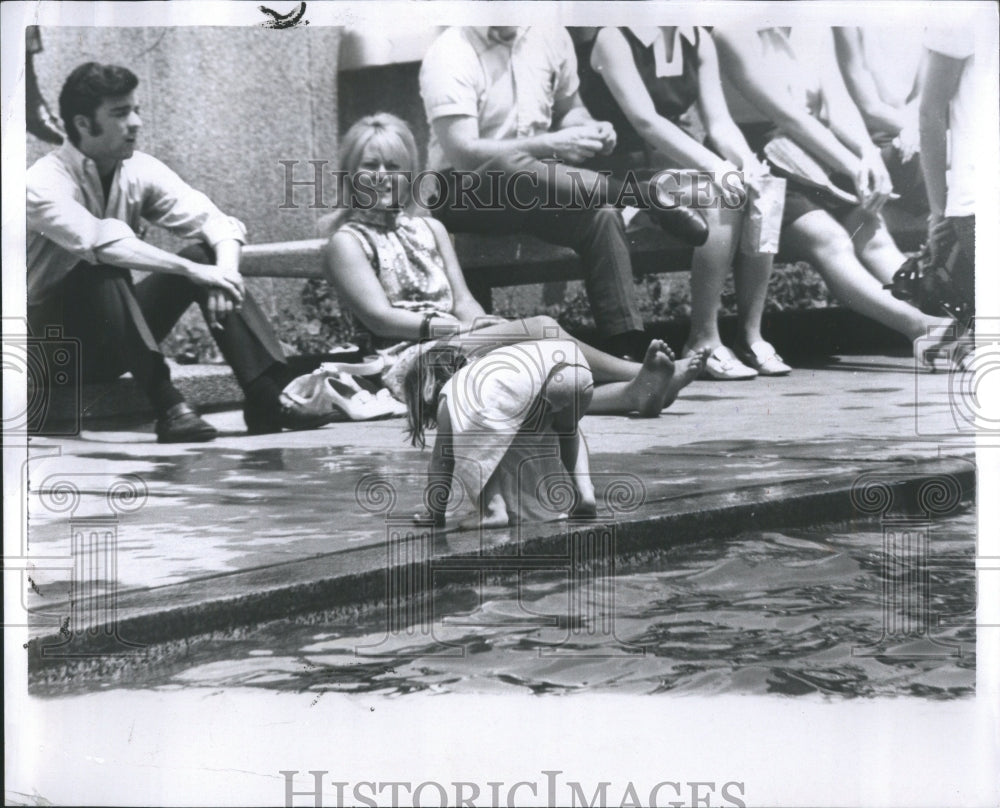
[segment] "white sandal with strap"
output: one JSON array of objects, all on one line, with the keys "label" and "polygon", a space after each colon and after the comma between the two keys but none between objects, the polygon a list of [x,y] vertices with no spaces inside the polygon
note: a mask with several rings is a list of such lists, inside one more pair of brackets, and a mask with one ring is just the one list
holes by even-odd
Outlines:
[{"label": "white sandal with strap", "polygon": [[789,374],[792,369],[789,365],[785,364],[782,358],[771,344],[763,340],[759,340],[749,346],[738,344],[734,345],[734,352],[744,364],[754,369],[762,376],[783,376]]},{"label": "white sandal with strap", "polygon": [[[756,370],[743,364],[727,347],[720,345],[713,350],[706,360],[704,368],[698,378],[726,381],[732,381],[749,380],[755,378],[758,374]],[[694,351],[688,348],[684,353],[685,357],[693,355]]]}]

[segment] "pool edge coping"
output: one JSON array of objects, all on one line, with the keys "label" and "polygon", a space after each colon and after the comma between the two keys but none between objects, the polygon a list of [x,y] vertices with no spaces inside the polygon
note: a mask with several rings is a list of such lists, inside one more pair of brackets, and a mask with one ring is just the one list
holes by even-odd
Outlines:
[{"label": "pool edge coping", "polygon": [[[797,479],[746,487],[730,492],[713,492],[661,501],[671,511],[609,521],[537,524],[530,535],[484,547],[480,533],[447,534],[448,551],[430,553],[434,567],[457,574],[465,570],[535,568],[561,558],[570,566],[569,537],[575,532],[592,532],[612,537],[614,559],[665,549],[696,540],[707,532],[720,539],[751,530],[764,530],[849,520],[870,521],[883,517],[923,512],[926,518],[939,518],[976,494],[976,466],[973,458],[951,457],[878,463],[862,472],[842,472],[814,479]],[[385,600],[389,575],[400,566],[387,563],[387,542],[303,559],[219,574],[180,583],[120,593],[116,599],[116,622],[40,634],[26,644],[29,677],[68,668],[86,668],[112,657],[141,657],[153,649],[204,635],[306,614],[376,604]],[[44,604],[48,615],[72,604]],[[404,526],[405,519],[387,520],[387,526]]]}]

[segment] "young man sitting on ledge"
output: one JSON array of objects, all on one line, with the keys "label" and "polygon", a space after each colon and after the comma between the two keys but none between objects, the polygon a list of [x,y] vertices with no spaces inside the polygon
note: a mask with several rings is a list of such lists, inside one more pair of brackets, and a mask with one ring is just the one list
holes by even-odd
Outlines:
[{"label": "young man sitting on ledge", "polygon": [[[238,268],[245,230],[240,222],[223,214],[206,196],[190,187],[162,162],[134,149],[142,122],[134,92],[139,80],[128,68],[91,62],[76,67],[62,87],[58,105],[69,140],[34,164],[27,172],[27,287],[29,324],[34,335],[41,337],[53,326],[61,327],[63,336],[80,340],[82,382],[111,381],[128,370],[149,399],[156,414],[156,435],[162,443],[205,441],[215,438],[217,430],[191,410],[173,384],[159,345],[191,302],[198,301],[223,357],[230,364],[245,395],[245,420],[250,433],[276,432],[284,428],[312,428],[324,420],[280,403],[280,392],[291,377],[281,348],[265,317],[245,288]],[[141,241],[143,220],[199,242],[176,255]],[[144,270],[151,274],[134,285],[130,270]]]}]

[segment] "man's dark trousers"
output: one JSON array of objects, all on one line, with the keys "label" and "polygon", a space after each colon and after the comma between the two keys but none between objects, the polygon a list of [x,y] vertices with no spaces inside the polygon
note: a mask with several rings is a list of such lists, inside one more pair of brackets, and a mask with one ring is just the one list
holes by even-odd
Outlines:
[{"label": "man's dark trousers", "polygon": [[[81,341],[81,382],[112,381],[128,370],[149,398],[158,416],[183,399],[170,382],[170,371],[158,346],[192,302],[203,303],[208,290],[179,275],[155,272],[134,284],[129,269],[81,263],[66,277],[55,292],[39,305],[28,307],[29,326],[36,337],[45,336],[47,327],[60,326],[65,336]],[[284,364],[284,355],[271,327],[250,294],[245,295],[241,309],[225,315],[220,329],[211,329],[215,341],[243,390],[276,364]],[[197,263],[215,263],[211,249],[203,245],[191,245],[179,254]]]},{"label": "man's dark trousers", "polygon": [[[450,231],[486,234],[509,234],[527,232],[549,242],[572,248],[580,255],[586,289],[598,331],[605,337],[643,330],[643,324],[638,305],[627,238],[620,213],[607,202],[607,180],[587,170],[547,164],[521,153],[493,159],[478,170],[482,181],[481,189],[474,195],[481,204],[466,196],[459,205],[455,174],[448,174],[447,203],[432,211]],[[582,176],[588,186],[600,189],[594,204],[573,209],[540,209],[551,199],[563,204],[571,200],[576,190],[568,175],[570,170]],[[537,184],[525,180],[514,185],[512,200],[510,186],[501,182],[499,199],[489,199],[490,182],[487,173],[498,170],[507,177],[523,172],[537,179]]]}]

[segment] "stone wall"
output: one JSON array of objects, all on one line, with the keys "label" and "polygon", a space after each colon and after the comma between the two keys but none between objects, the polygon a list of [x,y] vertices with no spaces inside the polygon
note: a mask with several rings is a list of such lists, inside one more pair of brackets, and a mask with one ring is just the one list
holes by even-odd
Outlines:
[{"label": "stone wall", "polygon": [[[137,92],[143,124],[139,148],[163,160],[193,186],[207,193],[223,210],[240,218],[247,225],[249,241],[262,242],[315,237],[317,219],[325,212],[309,209],[310,189],[297,191],[303,206],[296,210],[281,210],[285,192],[283,160],[300,160],[302,178],[312,177],[308,159],[328,159],[334,168],[338,141],[337,67],[341,28],[307,27],[275,31],[258,27],[88,28],[42,27],[43,51],[34,57],[41,90],[54,114],[58,114],[58,95],[65,77],[79,64],[91,60],[128,66],[141,79]],[[252,289],[281,332],[297,317],[302,280],[251,280]],[[174,333],[202,332],[199,315],[189,310]],[[52,147],[28,135],[27,154],[29,165]],[[177,249],[177,241],[151,230],[150,241],[166,248]]]},{"label": "stone wall", "polygon": [[[191,184],[207,193],[221,208],[246,222],[253,242],[312,237],[319,210],[278,210],[284,198],[284,170],[278,160],[302,160],[302,177],[311,176],[310,159],[329,159],[334,167],[337,144],[337,68],[340,28],[307,27],[285,30],[253,28],[42,28],[43,51],[34,58],[42,92],[55,114],[61,84],[75,66],[89,60],[121,64],[133,70],[141,79],[138,90],[143,126],[139,148],[163,160]],[[51,147],[28,136],[28,163],[33,162]],[[309,197],[308,189],[298,192],[304,201]]]}]

